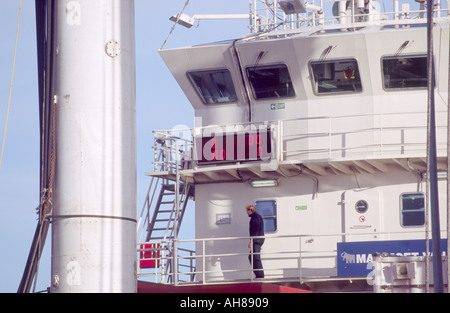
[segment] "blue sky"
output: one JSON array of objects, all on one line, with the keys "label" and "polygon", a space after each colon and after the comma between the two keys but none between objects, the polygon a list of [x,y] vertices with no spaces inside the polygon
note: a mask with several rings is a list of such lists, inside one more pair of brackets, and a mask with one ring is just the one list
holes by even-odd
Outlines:
[{"label": "blue sky", "polygon": [[[37,222],[36,208],[39,202],[39,114],[38,103],[34,0],[23,0],[15,73],[3,161],[0,168],[0,197],[2,201],[0,222],[0,292],[5,293],[16,292],[22,275]],[[181,11],[186,1],[182,0],[155,1],[151,0],[135,0],[136,6],[137,101],[137,133],[138,187],[137,210],[139,215],[150,180],[144,173],[153,169],[152,160],[153,129],[170,129],[176,125],[193,126],[193,110],[158,54],[158,50],[168,35],[173,23],[169,21],[169,17]],[[2,0],[0,6],[0,93],[0,132],[2,140],[5,125],[14,50],[19,4],[19,0]],[[246,22],[214,21],[202,21],[199,26],[189,29],[179,26],[168,40],[166,49],[239,37],[247,32]],[[191,0],[185,13],[192,15],[214,13],[248,13],[248,0],[213,1],[209,0]],[[41,262],[36,291],[43,290],[50,284],[50,254],[51,242],[50,232]],[[189,223],[190,215],[184,223]]]}]

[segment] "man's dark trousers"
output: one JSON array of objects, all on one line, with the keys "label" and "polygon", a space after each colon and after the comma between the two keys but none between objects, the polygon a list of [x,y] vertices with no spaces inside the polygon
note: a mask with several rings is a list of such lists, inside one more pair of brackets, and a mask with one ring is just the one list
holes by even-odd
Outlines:
[{"label": "man's dark trousers", "polygon": [[[261,248],[262,244],[258,243],[255,239],[252,245],[253,249],[253,267],[254,273],[256,278],[264,278],[264,273],[262,264],[261,259],[261,254],[260,256]],[[249,258],[250,263],[252,263],[251,260],[252,253],[251,255],[250,253]]]}]

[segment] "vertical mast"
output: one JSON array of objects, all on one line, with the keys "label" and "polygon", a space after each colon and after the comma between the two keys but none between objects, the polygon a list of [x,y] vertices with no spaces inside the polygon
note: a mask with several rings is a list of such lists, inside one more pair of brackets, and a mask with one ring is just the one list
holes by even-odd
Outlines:
[{"label": "vertical mast", "polygon": [[55,92],[54,101],[56,105],[56,166],[52,223],[52,280],[51,292],[136,292],[136,124],[134,0],[57,0],[55,4]]},{"label": "vertical mast", "polygon": [[434,0],[427,0],[427,32],[428,86],[428,108],[429,120],[428,125],[429,129],[428,160],[428,174],[430,198],[429,202],[430,204],[432,231],[433,272],[434,292],[439,293],[443,293],[443,285],[441,247],[440,224],[438,195],[437,172],[436,128],[435,117],[435,100],[434,96],[435,90],[434,76],[433,43],[433,26],[434,4]]}]

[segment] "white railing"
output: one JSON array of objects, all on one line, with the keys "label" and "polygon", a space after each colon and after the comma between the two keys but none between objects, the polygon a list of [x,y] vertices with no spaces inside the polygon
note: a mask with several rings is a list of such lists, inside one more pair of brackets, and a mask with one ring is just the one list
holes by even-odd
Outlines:
[{"label": "white railing", "polygon": [[[427,134],[427,114],[423,112],[404,112],[398,113],[365,114],[330,117],[321,117],[287,120],[281,121],[281,142],[286,143],[280,147],[286,147],[280,152],[282,161],[289,160],[350,159],[392,157],[422,157],[426,156]],[[437,136],[437,148],[441,155],[446,155],[446,112],[436,112]],[[299,133],[297,129],[307,129]]]},{"label": "white railing", "polygon": [[189,161],[192,157],[193,146],[193,142],[190,137],[187,140],[186,136],[180,137],[179,133],[188,134],[192,133],[190,129],[179,129],[175,130],[170,130],[154,131],[154,159],[155,171],[165,171],[175,173],[177,169],[185,169],[191,166]]},{"label": "white railing", "polygon": [[[280,162],[288,161],[345,160],[375,158],[426,157],[427,131],[427,112],[403,112],[398,113],[364,114],[340,116],[330,116],[294,119],[246,124],[215,126],[216,134],[225,134],[239,130],[244,132],[264,126],[271,129],[272,137],[272,146],[271,159]],[[154,162],[155,171],[174,171],[176,163],[182,169],[188,169],[197,168],[198,155],[193,152],[198,151],[196,145],[199,141],[193,139],[200,138],[204,133],[211,134],[210,127],[192,129],[155,131],[155,155],[162,153],[165,157]],[[446,156],[447,128],[447,112],[436,112],[437,138],[437,145],[438,155]],[[183,137],[173,136],[181,131],[185,133]]]},{"label": "white railing", "polygon": [[[178,285],[242,283],[254,282],[253,271],[249,256],[252,252],[246,247],[251,237],[229,237],[227,238],[215,238],[184,240],[154,243],[153,248],[142,248],[146,243],[138,243],[138,256],[143,251],[150,251],[155,253],[147,258],[138,257],[138,265],[147,260],[154,260],[153,267],[147,268],[138,267],[138,279],[155,283]],[[293,281],[297,282],[333,280],[346,278],[337,276],[338,256],[336,247],[338,242],[346,242],[367,241],[367,236],[381,238],[388,240],[398,240],[402,238],[406,240],[425,239],[424,231],[417,232],[363,233],[354,234],[346,233],[316,235],[266,236],[264,245],[260,254],[265,274],[264,282],[282,282]],[[175,247],[178,253],[167,251],[168,247]],[[175,259],[173,255],[177,255],[176,262],[179,266],[173,267]],[[446,235],[446,231],[442,230],[443,239]],[[358,277],[363,280],[368,277]]]},{"label": "white railing", "polygon": [[[355,26],[355,24],[367,23],[372,24],[376,23],[380,24],[401,23],[415,23],[417,22],[426,23],[426,11],[425,2],[407,1],[392,0],[387,2],[374,0],[368,1],[348,0],[350,1],[329,1],[319,0],[305,1],[306,13],[290,14],[286,14],[279,5],[280,0],[249,0],[250,10],[250,33],[256,33],[267,32],[275,30],[293,30],[306,27],[333,25]],[[438,2],[434,6],[435,18],[448,17],[448,0],[444,2],[447,4],[444,8],[442,3]]]}]

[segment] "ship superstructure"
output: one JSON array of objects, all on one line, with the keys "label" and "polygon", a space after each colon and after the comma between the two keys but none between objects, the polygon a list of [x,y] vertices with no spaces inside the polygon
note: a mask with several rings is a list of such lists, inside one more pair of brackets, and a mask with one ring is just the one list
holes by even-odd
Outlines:
[{"label": "ship superstructure", "polygon": [[[254,282],[248,258],[248,218],[244,210],[246,204],[255,204],[265,223],[265,243],[261,254],[267,282],[320,291],[337,290],[372,291],[372,264],[374,252],[420,257],[425,254],[428,223],[426,213],[427,134],[427,24],[424,2],[392,2],[392,12],[382,12],[379,3],[374,1],[336,1],[328,9],[321,3],[308,4],[298,0],[263,1],[250,0],[250,34],[234,40],[160,51],[161,56],[195,110],[195,125],[193,129],[155,131],[155,171],[147,174],[153,178],[140,227],[143,233],[139,240],[140,261],[138,270],[140,279],[162,284],[185,285],[210,285]],[[446,227],[447,121],[449,34],[447,10],[436,5],[434,15],[434,67],[438,184],[442,235],[445,239]],[[181,239],[177,236],[188,200],[195,198],[195,239]],[[173,19],[177,22],[192,22],[188,17],[179,15]]]}]

